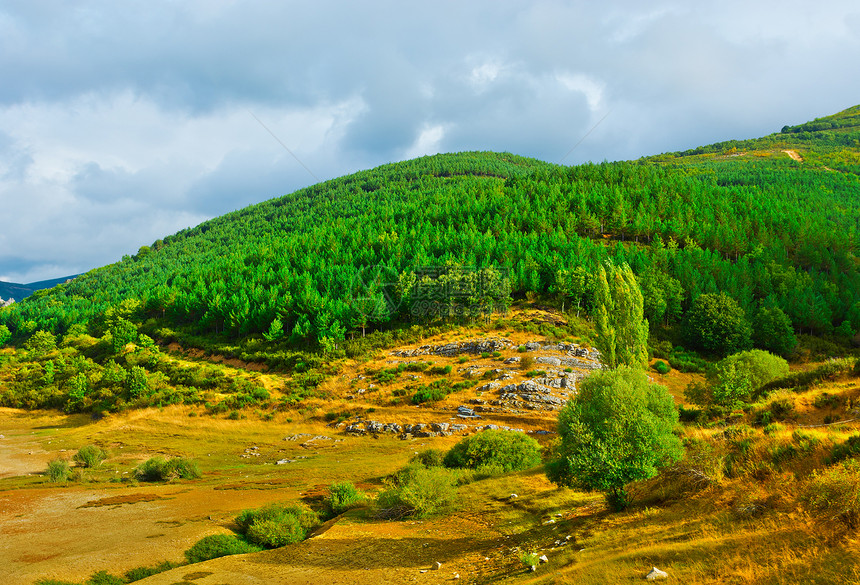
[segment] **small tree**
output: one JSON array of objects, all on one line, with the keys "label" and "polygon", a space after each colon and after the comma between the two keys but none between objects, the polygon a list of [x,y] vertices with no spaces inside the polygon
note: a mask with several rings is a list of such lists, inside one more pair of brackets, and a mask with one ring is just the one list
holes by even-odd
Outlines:
[{"label": "small tree", "polygon": [[718,294],[702,294],[694,302],[686,316],[683,327],[684,335],[689,345],[693,348],[724,355],[751,348],[751,329],[743,310],[734,299],[723,293]]},{"label": "small tree", "polygon": [[619,510],[629,506],[629,497],[624,487],[630,482],[655,476],[660,467],[679,459],[682,454],[681,440],[672,432],[679,417],[673,401],[665,387],[649,383],[647,375],[641,369],[621,366],[615,370],[596,372],[582,382],[577,396],[566,404],[559,415],[558,429],[561,440],[553,459],[547,466],[547,477],[556,484],[606,492],[610,505]]},{"label": "small tree", "polygon": [[797,344],[797,339],[794,333],[790,318],[778,307],[763,307],[756,312],[754,320],[753,339],[757,347],[764,349],[783,356],[788,356],[794,349]]},{"label": "small tree", "polygon": [[762,350],[751,350],[734,354],[718,362],[708,373],[706,385],[692,384],[685,392],[685,397],[689,400],[703,406],[715,404],[731,408],[740,406],[751,399],[756,389],[773,380],[787,375],[789,371],[788,363],[782,358]]},{"label": "small tree", "polygon": [[633,272],[626,263],[619,267],[607,263],[599,269],[596,288],[595,305],[596,346],[601,353],[603,363],[612,369],[623,364],[646,369],[648,360],[647,344],[648,332],[648,324],[643,315],[643,297]]}]

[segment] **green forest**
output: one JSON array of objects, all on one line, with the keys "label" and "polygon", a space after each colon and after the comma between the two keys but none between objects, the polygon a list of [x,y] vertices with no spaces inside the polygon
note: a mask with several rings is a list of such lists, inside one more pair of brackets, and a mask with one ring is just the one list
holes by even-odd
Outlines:
[{"label": "green forest", "polygon": [[[629,161],[563,167],[506,153],[474,152],[430,156],[383,166],[319,184],[217,218],[161,239],[116,263],[90,271],[67,284],[40,291],[0,312],[0,342],[43,354],[58,344],[77,347],[80,353],[46,370],[44,359],[30,372],[7,373],[7,382],[47,380],[30,400],[3,398],[3,405],[84,408],[96,402],[86,367],[99,370],[128,402],[150,391],[158,347],[182,335],[183,345],[215,341],[297,352],[342,350],[345,342],[375,332],[485,317],[530,294],[584,317],[592,310],[598,269],[606,261],[631,267],[642,289],[645,313],[652,330],[665,329],[692,349],[719,354],[755,346],[787,355],[797,333],[848,341],[860,331],[860,105],[846,111],[753,140],[734,141]],[[736,320],[741,333],[732,348],[707,345],[696,319],[710,309]],[[294,357],[279,364],[288,369],[309,370],[308,357]],[[117,358],[129,341],[145,356],[124,361]],[[92,366],[71,365],[69,360],[89,360]],[[201,386],[187,380],[188,395]]]}]

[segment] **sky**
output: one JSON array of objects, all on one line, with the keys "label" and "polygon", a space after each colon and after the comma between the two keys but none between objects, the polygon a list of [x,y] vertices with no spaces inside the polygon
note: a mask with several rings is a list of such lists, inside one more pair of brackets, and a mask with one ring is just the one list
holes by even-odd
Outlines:
[{"label": "sky", "polygon": [[753,138],[860,104],[860,3],[849,1],[565,1],[447,0],[383,1],[77,0],[0,0],[0,281],[26,283],[72,275],[114,262],[162,237],[233,210],[293,192],[311,184],[383,164],[429,154],[477,150],[505,151],[561,164],[625,160],[732,139]]}]

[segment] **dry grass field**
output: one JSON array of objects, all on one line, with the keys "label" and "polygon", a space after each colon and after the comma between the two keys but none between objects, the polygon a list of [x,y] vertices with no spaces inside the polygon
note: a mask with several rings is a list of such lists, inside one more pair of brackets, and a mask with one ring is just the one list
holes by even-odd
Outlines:
[{"label": "dry grass field", "polygon": [[[600,494],[555,488],[539,469],[477,479],[460,486],[455,512],[426,519],[378,520],[371,505],[354,509],[325,523],[306,541],[278,549],[184,565],[136,582],[149,585],[446,583],[514,583],[598,584],[640,582],[653,565],[669,573],[671,582],[694,584],[729,583],[860,583],[860,541],[856,517],[810,505],[808,492],[833,448],[860,429],[854,413],[860,400],[860,378],[846,373],[799,394],[781,391],[767,399],[791,402],[789,414],[766,429],[753,424],[757,408],[738,415],[731,425],[685,425],[686,459],[654,479],[632,486],[637,501],[624,513],[609,512]],[[450,382],[469,381],[467,370],[507,369],[510,384],[527,379],[527,371],[503,360],[534,354],[517,350],[520,345],[544,338],[523,332],[491,332],[465,328],[455,334],[421,342],[430,345],[506,336],[512,346],[493,355],[395,357],[387,351],[364,363],[349,362],[323,386],[328,399],[313,398],[293,408],[265,414],[248,408],[238,417],[212,416],[200,408],[180,406],[124,412],[93,421],[89,416],[0,409],[0,583],[30,585],[44,578],[81,584],[99,570],[118,576],[136,567],[185,562],[183,552],[205,535],[232,532],[237,513],[272,502],[301,502],[315,507],[333,482],[349,480],[372,496],[383,488],[385,478],[406,464],[416,452],[430,448],[445,450],[480,425],[492,424],[524,429],[549,450],[554,430],[556,411],[489,407],[494,392],[477,390],[488,378],[481,377],[437,402],[412,405],[408,389],[440,378],[425,372],[404,372],[386,383],[374,382],[374,373],[404,361],[425,360],[438,367],[451,366]],[[199,463],[201,478],[160,483],[133,480],[133,468],[154,455],[189,457]],[[400,438],[392,433],[355,435],[344,432],[347,424],[369,420],[397,424],[465,422],[469,428],[444,436]],[[108,458],[96,469],[75,468],[69,482],[51,483],[45,473],[49,460],[70,459],[79,448],[92,443],[108,451]],[[696,375],[651,373],[682,403],[684,386]],[[480,419],[459,419],[455,408],[479,399],[489,406]],[[532,572],[520,560],[531,551],[549,558]],[[276,375],[263,374],[273,394],[281,384]]]}]

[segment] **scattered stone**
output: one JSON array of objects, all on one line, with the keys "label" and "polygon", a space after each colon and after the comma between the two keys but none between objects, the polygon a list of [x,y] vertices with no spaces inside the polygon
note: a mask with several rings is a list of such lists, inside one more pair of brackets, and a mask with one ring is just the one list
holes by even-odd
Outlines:
[{"label": "scattered stone", "polygon": [[432,567],[432,570],[440,570],[442,566],[442,563],[437,561],[437,563],[436,561]]},{"label": "scattered stone", "polygon": [[537,568],[535,565],[533,565],[530,567],[530,571],[532,572],[536,572]]},{"label": "scattered stone", "polygon": [[508,497],[509,500],[512,500],[517,498],[519,496],[515,493],[511,493]]},{"label": "scattered stone", "polygon": [[454,573],[453,578],[455,580],[459,580],[460,578],[460,577],[459,573]]},{"label": "scattered stone", "polygon": [[663,580],[668,580],[668,575],[666,572],[662,571],[655,567],[652,567],[652,569],[645,577],[645,579],[650,581]]},{"label": "scattered stone", "polygon": [[549,561],[548,558],[545,554],[539,557],[539,561],[541,564],[550,562]]},{"label": "scattered stone", "polygon": [[295,460],[285,459],[281,459],[276,462],[277,465],[282,465],[291,463],[295,462]]}]

